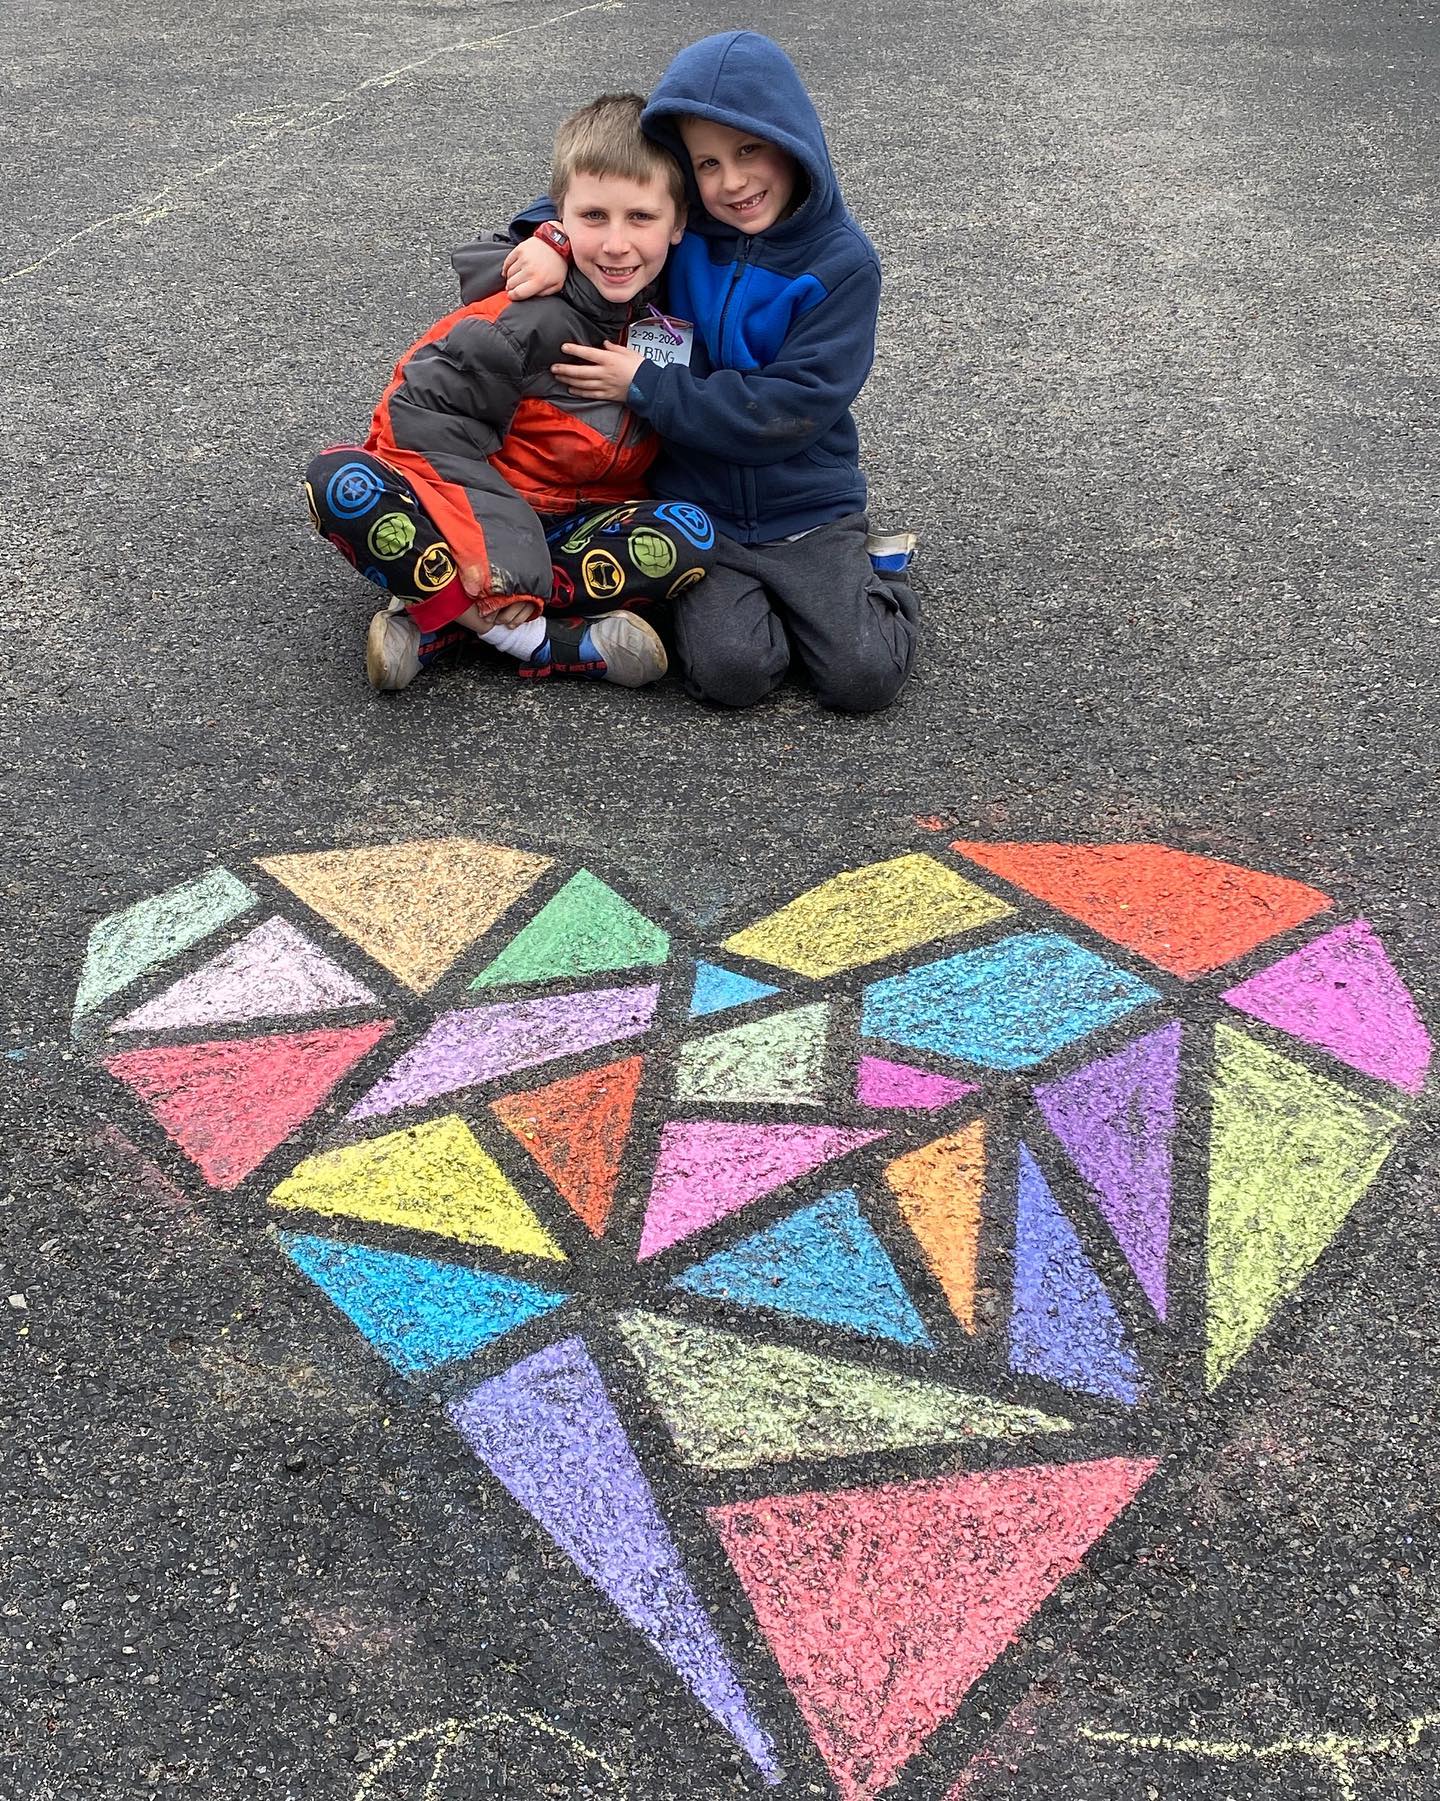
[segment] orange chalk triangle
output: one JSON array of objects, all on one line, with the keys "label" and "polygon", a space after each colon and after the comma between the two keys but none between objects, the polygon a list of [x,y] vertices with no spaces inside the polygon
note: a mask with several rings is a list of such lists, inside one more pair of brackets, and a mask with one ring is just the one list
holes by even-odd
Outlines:
[{"label": "orange chalk triangle", "polygon": [[602,1236],[613,1200],[644,1062],[643,1057],[633,1057],[491,1102],[491,1111],[518,1140],[595,1237]]},{"label": "orange chalk triangle", "polygon": [[965,1696],[1134,1496],[1156,1467],[1154,1460],[1111,1458],[1086,1463],[991,1470],[869,1489],[775,1496],[711,1508],[708,1513],[844,1801],[867,1801],[889,1785],[929,1736],[962,1705]]},{"label": "orange chalk triangle", "polygon": [[1154,844],[1069,845],[953,841],[952,849],[1120,945],[1181,978],[1189,979],[1214,970],[1332,906],[1332,898],[1302,883],[1249,870],[1218,860]]},{"label": "orange chalk triangle", "polygon": [[907,1153],[887,1164],[884,1174],[907,1226],[916,1238],[928,1266],[940,1284],[954,1315],[968,1333],[975,1333],[975,1286],[985,1180],[985,1130],[983,1121],[976,1121],[962,1130]]},{"label": "orange chalk triangle", "polygon": [[522,896],[551,864],[551,859],[508,847],[461,839],[446,839],[368,848],[259,858],[258,865],[410,988],[423,993]]},{"label": "orange chalk triangle", "polygon": [[110,1073],[130,1087],[213,1188],[230,1191],[254,1171],[324,1100],[334,1087],[393,1027],[387,1020],[355,1027],[281,1033],[262,1037],[135,1050],[105,1060]]}]

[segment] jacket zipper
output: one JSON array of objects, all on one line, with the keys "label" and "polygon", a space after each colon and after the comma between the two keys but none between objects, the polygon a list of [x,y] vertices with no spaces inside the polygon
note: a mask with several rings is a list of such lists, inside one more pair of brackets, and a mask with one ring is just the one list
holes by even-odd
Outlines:
[{"label": "jacket zipper", "polygon": [[[725,327],[733,297],[742,279],[751,254],[751,238],[744,237],[738,252],[731,280],[722,307],[717,334],[717,345],[722,366],[726,365],[728,348],[725,338]],[[758,529],[747,485],[747,471],[737,464],[733,474],[742,504],[739,510],[747,529],[751,531]]]}]

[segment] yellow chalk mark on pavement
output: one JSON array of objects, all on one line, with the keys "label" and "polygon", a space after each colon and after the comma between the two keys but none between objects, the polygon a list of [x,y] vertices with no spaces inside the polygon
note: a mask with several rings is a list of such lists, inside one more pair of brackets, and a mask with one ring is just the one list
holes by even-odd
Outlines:
[{"label": "yellow chalk mark on pavement", "polygon": [[373,848],[257,858],[259,865],[415,992],[424,992],[550,868],[552,859],[511,848],[461,839],[416,842]]},{"label": "yellow chalk mark on pavement", "polygon": [[492,1246],[504,1252],[563,1261],[566,1255],[461,1118],[448,1116],[366,1142],[317,1155],[300,1163],[271,1193],[271,1203],[278,1207],[353,1218],[439,1234],[466,1243]]},{"label": "yellow chalk mark on pavement", "polygon": [[1078,1735],[1094,1743],[1114,1746],[1136,1754],[1166,1751],[1223,1762],[1266,1761],[1281,1759],[1305,1759],[1330,1767],[1342,1801],[1360,1801],[1353,1764],[1358,1761],[1393,1756],[1417,1749],[1425,1733],[1440,1728],[1440,1711],[1418,1715],[1388,1733],[1350,1736],[1327,1734],[1256,1743],[1129,1733],[1081,1725]]},{"label": "yellow chalk mark on pavement", "polygon": [[[353,1801],[436,1801],[445,1769],[472,1738],[505,1727],[527,1727],[535,1733],[566,1745],[583,1761],[598,1767],[618,1784],[624,1773],[572,1733],[530,1710],[518,1713],[496,1710],[468,1722],[452,1717],[422,1727],[384,1745],[355,1788]],[[394,1782],[385,1782],[403,1760],[405,1766]],[[419,1759],[404,1759],[404,1752],[419,1751]],[[423,1774],[425,1786],[417,1790],[413,1784]],[[429,1772],[423,1771],[423,1758],[430,1758]]]},{"label": "yellow chalk mark on pavement", "polygon": [[912,853],[837,875],[726,940],[725,948],[734,954],[816,978],[879,961],[916,946],[990,923],[1014,912],[1009,903],[981,889],[926,853]]}]

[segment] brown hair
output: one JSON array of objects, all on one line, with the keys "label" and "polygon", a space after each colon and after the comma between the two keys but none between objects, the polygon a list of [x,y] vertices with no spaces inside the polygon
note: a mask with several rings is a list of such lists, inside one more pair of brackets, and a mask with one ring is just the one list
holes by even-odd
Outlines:
[{"label": "brown hair", "polygon": [[685,207],[685,178],[675,158],[641,133],[639,120],[646,101],[638,94],[602,95],[564,120],[556,133],[549,196],[558,208],[577,174],[620,177],[640,182],[661,179],[679,211]]}]

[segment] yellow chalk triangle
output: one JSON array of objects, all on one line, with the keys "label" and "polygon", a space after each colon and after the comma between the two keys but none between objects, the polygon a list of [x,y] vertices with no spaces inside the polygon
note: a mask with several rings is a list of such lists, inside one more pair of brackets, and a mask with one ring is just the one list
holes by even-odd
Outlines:
[{"label": "yellow chalk triangle", "polygon": [[550,867],[552,859],[511,848],[464,839],[416,841],[372,848],[257,858],[258,865],[415,992],[425,992]]},{"label": "yellow chalk triangle", "polygon": [[1014,911],[1007,902],[981,889],[926,853],[912,853],[837,875],[724,941],[727,951],[816,979],[885,959],[900,952],[1001,918]]},{"label": "yellow chalk triangle", "polygon": [[416,1229],[521,1255],[565,1261],[565,1254],[462,1119],[450,1116],[309,1158],[277,1185],[270,1198],[274,1206]]}]

